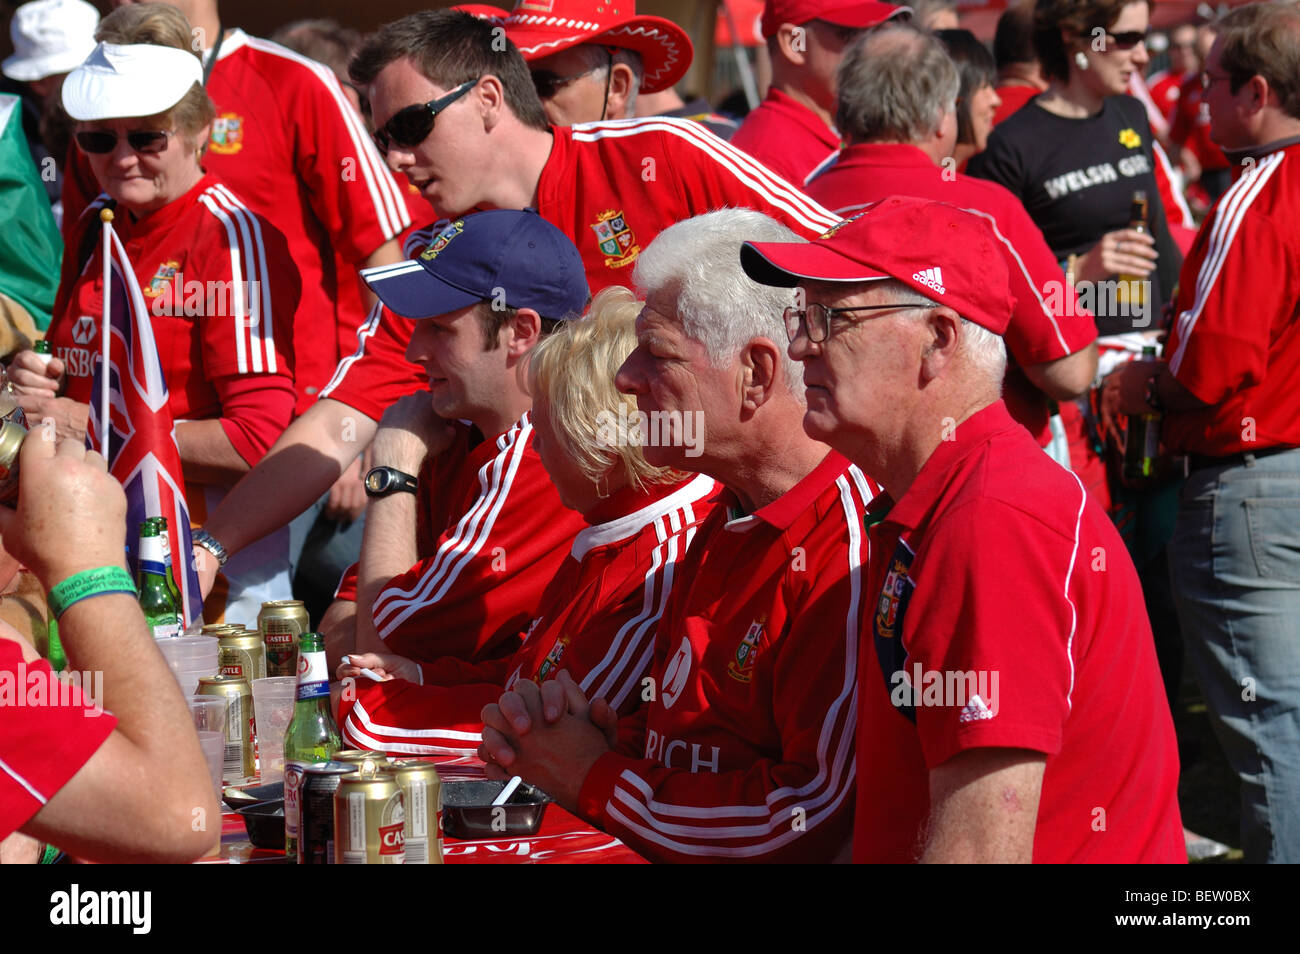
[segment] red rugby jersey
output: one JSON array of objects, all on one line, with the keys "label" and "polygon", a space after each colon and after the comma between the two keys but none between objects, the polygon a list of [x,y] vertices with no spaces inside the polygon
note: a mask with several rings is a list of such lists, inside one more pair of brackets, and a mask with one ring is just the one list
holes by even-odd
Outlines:
[{"label": "red rugby jersey", "polygon": [[1300,238],[1294,225],[1300,215],[1300,143],[1291,140],[1261,153],[1250,163],[1237,163],[1237,171],[1248,165],[1204,221],[1181,272],[1173,326],[1164,352],[1174,376],[1209,408],[1165,414],[1161,438],[1171,450],[1217,456],[1280,446],[1300,446],[1300,311]]},{"label": "red rugby jersey", "polygon": [[[717,484],[702,474],[686,482],[639,491],[629,488],[612,495],[591,517],[598,522],[581,531],[573,541],[568,556],[547,587],[521,647],[510,657],[473,664],[451,659],[424,668],[424,685],[396,679],[380,683],[358,680],[356,702],[343,704],[340,727],[349,744],[401,754],[432,755],[474,755],[481,738],[481,710],[521,679],[546,680],[567,669],[591,698],[605,698],[624,715],[641,704],[641,680],[647,675],[653,655],[655,627],[665,607],[679,565],[699,525],[716,506]],[[455,685],[437,684],[436,677],[457,668]]]},{"label": "red rugby jersey", "polygon": [[[839,219],[750,157],[691,121],[664,116],[553,127],[554,144],[537,186],[537,212],[571,239],[582,254],[592,294],[611,285],[631,285],[634,259],[661,231],[680,220],[725,207],[751,208],[768,214],[810,239],[824,231]],[[322,393],[378,419],[384,409],[402,396],[427,385],[424,373],[403,358],[410,335],[410,325],[385,309],[372,313],[359,332],[357,352],[343,361]],[[411,257],[433,240],[428,229],[408,237],[406,252]]]},{"label": "red rugby jersey", "polygon": [[644,724],[632,745],[600,757],[582,784],[579,812],[653,861],[830,861],[848,846],[852,825],[856,676],[865,550],[862,515],[876,487],[833,452],[785,495],[751,515],[731,519],[730,508],[720,508],[703,524],[678,573],[678,580],[658,629],[652,674],[659,688],[655,699],[631,718]]},{"label": "red rugby jersey", "polygon": [[995,126],[1018,110],[1036,96],[1040,94],[1043,90],[1036,86],[1019,84],[996,86],[996,92],[1000,100],[1000,106],[995,112],[992,122]]},{"label": "red rugby jersey", "polygon": [[1180,93],[1175,103],[1169,135],[1169,140],[1192,152],[1204,171],[1227,169],[1230,164],[1222,150],[1210,137],[1210,120],[1208,104],[1204,100],[1204,91],[1199,73],[1191,75],[1182,82]]},{"label": "red rugby jersey", "polygon": [[473,662],[508,655],[519,647],[519,635],[535,615],[544,590],[565,559],[575,536],[586,526],[580,515],[562,505],[551,480],[531,444],[533,429],[527,413],[507,431],[470,449],[457,467],[454,460],[438,461],[431,484],[436,494],[428,525],[437,535],[435,546],[413,568],[389,581],[377,596],[373,608],[374,625],[388,650],[422,662],[450,655]]},{"label": "red rugby jersey", "polygon": [[[206,85],[217,112],[203,166],[220,177],[256,212],[264,216],[284,235],[303,283],[292,326],[297,356],[297,411],[301,412],[312,403],[340,360],[337,326],[357,327],[365,317],[357,298],[340,291],[340,283],[354,280],[335,271],[335,252],[356,268],[386,241],[399,235],[410,223],[405,197],[372,143],[361,117],[352,109],[330,69],[281,46],[235,29],[226,34]],[[75,219],[95,192],[77,196],[78,175],[65,176],[64,211]],[[85,160],[74,147],[73,161],[84,166]]]},{"label": "red rugby jersey", "polygon": [[0,679],[10,697],[0,696],[0,839],[22,827],[81,769],[117,725],[117,719],[86,700],[78,687],[57,687],[48,663],[41,659],[25,663],[17,642],[0,636]]},{"label": "red rugby jersey", "polygon": [[997,401],[957,426],[954,440],[940,443],[899,502],[880,497],[868,517],[872,558],[860,659],[858,765],[870,784],[858,785],[854,860],[869,862],[914,861],[930,811],[928,773],[960,752],[985,747],[1024,749],[1047,754],[1033,848],[1034,862],[1186,862],[1177,798],[1178,752],[1138,577],[1113,523],[1073,474],[1047,459]]},{"label": "red rugby jersey", "polygon": [[[206,175],[188,193],[139,221],[119,208],[113,223],[132,264],[148,310],[169,393],[169,406],[175,420],[219,419],[238,454],[253,466],[288,425],[293,413],[295,367],[290,323],[301,284],[284,238],[271,224],[254,213],[216,176]],[[66,363],[67,397],[86,404],[92,399],[92,374],[100,344],[103,297],[102,244],[96,239],[87,266],[77,275],[75,255],[66,254],[56,312],[47,335],[55,354]],[[98,211],[106,195],[86,210],[74,231],[74,249],[91,228],[99,236]]]},{"label": "red rugby jersey", "polygon": [[[840,215],[849,216],[869,203],[897,193],[945,202],[971,211],[987,219],[1000,240],[1016,304],[1004,338],[1011,358],[1021,367],[1058,359],[1083,349],[1098,337],[1092,314],[1082,307],[1036,225],[1017,198],[1001,185],[938,167],[923,151],[914,145],[865,143],[848,146],[834,163],[808,182],[808,194]],[[1048,400],[1016,366],[1008,369],[1005,396],[1013,415],[1043,446],[1050,441]]]},{"label": "red rugby jersey", "polygon": [[840,138],[837,132],[808,108],[773,86],[763,102],[748,114],[731,138],[731,143],[757,159],[774,172],[793,183],[802,184],[815,167],[840,147]]}]

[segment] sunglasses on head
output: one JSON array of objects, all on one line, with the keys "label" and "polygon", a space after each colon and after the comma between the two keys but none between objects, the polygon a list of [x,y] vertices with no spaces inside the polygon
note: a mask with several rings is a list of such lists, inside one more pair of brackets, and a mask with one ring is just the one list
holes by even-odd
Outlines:
[{"label": "sunglasses on head", "polygon": [[[126,133],[126,141],[135,152],[143,154],[157,154],[166,150],[171,136],[175,135],[175,130],[139,130]],[[119,137],[115,132],[102,131],[83,131],[75,133],[75,140],[83,152],[90,154],[106,154],[112,152],[116,147]]]},{"label": "sunglasses on head", "polygon": [[391,146],[410,148],[418,145],[426,139],[432,131],[438,114],[477,85],[478,79],[462,84],[443,96],[425,103],[413,105],[400,110],[391,117],[385,125],[374,132],[372,136],[381,154],[386,155]]},{"label": "sunglasses on head", "polygon": [[1117,48],[1123,50],[1129,50],[1144,42],[1148,39],[1148,33],[1144,31],[1126,31],[1118,33],[1108,33],[1107,35],[1110,41]]}]

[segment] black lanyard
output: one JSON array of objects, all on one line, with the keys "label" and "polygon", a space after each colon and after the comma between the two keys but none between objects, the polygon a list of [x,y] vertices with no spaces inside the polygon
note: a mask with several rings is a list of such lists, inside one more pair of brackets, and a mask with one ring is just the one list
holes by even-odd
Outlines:
[{"label": "black lanyard", "polygon": [[210,75],[219,55],[224,38],[224,31],[219,20],[218,25],[218,35],[217,40],[212,50],[211,56],[204,68],[202,82],[205,89],[209,79]]}]

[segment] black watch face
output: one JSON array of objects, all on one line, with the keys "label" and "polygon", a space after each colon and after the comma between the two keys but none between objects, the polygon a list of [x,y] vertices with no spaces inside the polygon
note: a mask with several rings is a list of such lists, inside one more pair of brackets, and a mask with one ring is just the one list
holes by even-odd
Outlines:
[{"label": "black watch face", "polygon": [[368,473],[366,479],[366,487],[372,493],[383,493],[389,486],[391,477],[387,471],[376,469]]}]

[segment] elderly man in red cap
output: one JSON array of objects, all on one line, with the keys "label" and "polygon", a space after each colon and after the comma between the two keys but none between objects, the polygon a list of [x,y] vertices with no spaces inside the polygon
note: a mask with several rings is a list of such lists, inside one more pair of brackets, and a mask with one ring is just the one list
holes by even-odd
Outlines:
[{"label": "elderly man in red cap", "polygon": [[840,146],[840,136],[832,124],[837,102],[836,74],[847,47],[863,31],[911,11],[906,7],[864,0],[766,0],[760,25],[772,63],[772,81],[766,99],[745,120],[730,141],[791,182],[802,184],[815,168]]},{"label": "elderly man in red cap", "polygon": [[760,283],[801,289],[802,307],[786,309],[791,356],[803,362],[808,393],[804,428],[878,478],[886,490],[868,508],[871,563],[859,660],[858,764],[873,783],[858,786],[854,856],[864,861],[921,861],[1172,862],[1186,860],[1177,800],[1178,752],[1136,572],[1112,523],[1075,476],[1047,458],[998,398],[1006,360],[1002,339],[1012,308],[1007,269],[987,220],[943,203],[895,195],[876,204],[811,243],[747,243],[740,254],[747,274]]},{"label": "elderly man in red cap", "polygon": [[592,0],[520,0],[504,24],[507,35],[526,59],[549,122],[559,125],[634,117],[638,93],[652,94],[671,89],[686,73],[694,56],[690,39],[680,26],[662,17],[636,14],[634,2],[596,2]]}]

